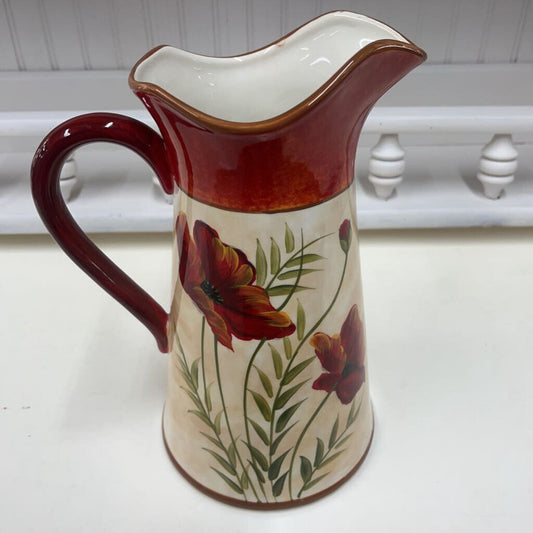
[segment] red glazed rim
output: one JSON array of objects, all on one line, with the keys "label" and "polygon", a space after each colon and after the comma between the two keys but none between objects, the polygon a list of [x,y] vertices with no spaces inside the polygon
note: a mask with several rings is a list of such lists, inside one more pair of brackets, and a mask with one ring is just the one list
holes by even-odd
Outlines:
[{"label": "red glazed rim", "polygon": [[[218,118],[195,109],[158,86],[154,84],[135,80],[135,72],[139,65],[160,49],[170,45],[159,45],[148,52],[133,66],[128,78],[129,85],[133,91],[154,95],[166,102],[173,107],[180,109],[181,113],[194,123],[209,127],[214,131],[224,132],[236,134],[256,134],[271,131],[286,126],[315,106],[328,94],[334,90],[355,68],[369,57],[377,53],[394,49],[401,50],[418,55],[423,62],[427,57],[427,53],[398,32],[407,42],[391,39],[385,39],[377,40],[365,46],[357,52],[331,77],[321,86],[308,97],[292,108],[281,114],[265,120],[253,122],[234,122]],[[251,54],[275,45],[280,46],[290,36],[311,22],[328,15],[345,12],[343,11],[330,11],[312,19],[281,38],[251,52],[229,57],[240,57]],[[391,27],[383,22],[384,26]]]},{"label": "red glazed rim", "polygon": [[366,458],[373,442],[374,430],[374,417],[372,412],[372,428],[368,444],[362,456],[356,465],[348,474],[326,489],[311,496],[292,501],[267,503],[249,502],[225,496],[210,489],[198,482],[186,472],[176,460],[171,451],[165,435],[164,425],[162,422],[162,434],[165,448],[171,461],[180,474],[192,485],[200,491],[214,499],[226,504],[248,509],[268,511],[272,510],[287,509],[297,507],[311,503],[333,492],[351,478],[355,474]]}]

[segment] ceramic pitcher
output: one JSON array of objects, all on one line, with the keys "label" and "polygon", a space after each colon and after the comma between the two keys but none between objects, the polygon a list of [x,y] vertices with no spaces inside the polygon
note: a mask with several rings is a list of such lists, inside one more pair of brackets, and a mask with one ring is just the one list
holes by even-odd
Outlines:
[{"label": "ceramic pitcher", "polygon": [[[159,133],[132,118],[108,113],[89,114],[71,119],[53,130],[40,145],[32,165],[33,194],[41,217],[62,248],[90,276],[138,318],[154,334],[160,350],[169,354],[168,392],[163,417],[163,431],[166,448],[179,471],[198,488],[219,499],[239,505],[263,508],[287,507],[316,499],[343,483],[357,469],[367,453],[373,434],[373,417],[369,395],[363,308],[354,194],[354,159],[358,138],[366,116],[381,95],[426,58],[424,52],[392,28],[364,16],[347,12],[326,13],[265,48],[237,57],[216,58],[201,56],[163,45],[149,52],[132,68],[128,83],[156,121]],[[174,193],[174,260],[173,291],[169,314],[86,238],[67,211],[58,186],[61,167],[71,150],[93,141],[108,141],[130,147],[152,166],[167,194]]]}]

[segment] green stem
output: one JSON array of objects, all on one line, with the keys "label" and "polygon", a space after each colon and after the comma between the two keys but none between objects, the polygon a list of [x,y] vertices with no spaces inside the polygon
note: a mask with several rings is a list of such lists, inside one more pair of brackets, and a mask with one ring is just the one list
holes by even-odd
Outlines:
[{"label": "green stem", "polygon": [[313,414],[308,421],[302,431],[296,443],[292,453],[289,468],[289,479],[288,483],[289,491],[289,496],[291,500],[293,499],[292,492],[292,475],[295,458],[300,445],[308,429],[317,416],[324,405],[329,398],[336,387],[336,384],[327,394],[316,409]]},{"label": "green stem", "polygon": [[[272,457],[273,459],[272,447],[274,436],[273,432],[274,428],[275,413],[274,406],[276,401],[279,393],[281,386],[278,389],[278,393],[275,398],[272,404],[273,407],[272,410],[269,432],[269,455],[268,462],[269,470],[272,465]],[[271,487],[273,491],[274,480],[271,480]]]},{"label": "green stem", "polygon": [[175,334],[175,338],[177,342],[178,346],[178,348],[181,354],[186,365],[188,366],[187,360],[185,354],[181,341],[177,332]]},{"label": "green stem", "polygon": [[[257,346],[254,351],[250,359],[246,372],[244,381],[243,394],[243,405],[244,421],[246,437],[248,445],[248,449],[252,445],[251,440],[249,423],[248,416],[248,394],[249,392],[248,385],[252,367],[254,366],[254,362],[256,358],[262,347],[266,341],[266,338],[263,338]],[[263,485],[258,478],[259,485],[262,491],[266,500],[266,494],[264,490]],[[255,458],[250,454],[252,462],[257,466],[256,463]]]},{"label": "green stem", "polygon": [[205,346],[204,348],[205,340],[205,327],[206,321],[205,316],[202,317],[201,336],[201,357],[202,371],[202,375],[204,386],[204,398],[207,404],[207,387],[208,387],[206,379],[205,366]]},{"label": "green stem", "polygon": [[[206,418],[209,422],[209,426],[213,433],[214,437],[217,441],[222,449],[224,450],[227,459],[231,464],[231,458],[228,450],[221,439],[212,420],[207,407],[203,404],[201,399],[197,391],[193,391],[196,393],[195,396],[197,400],[201,407],[201,411]],[[187,370],[187,376],[192,379],[185,354],[182,347],[181,342],[178,336],[176,335],[177,340],[179,349],[184,363]],[[240,479],[238,475],[236,475],[237,481],[240,487],[243,491],[243,497],[247,502],[247,498],[245,493]]]},{"label": "green stem", "polygon": [[[345,435],[348,431],[351,426],[348,422],[345,428],[340,435],[336,438],[331,447],[330,446],[323,456],[321,462],[322,463],[327,459],[331,451],[335,449],[336,445],[343,439]],[[308,483],[311,481],[314,475],[320,466],[314,466]],[[302,493],[306,490],[306,485],[304,484],[296,497],[300,498]],[[361,406],[362,398],[359,403],[359,407]]]},{"label": "green stem", "polygon": [[289,293],[285,299],[282,303],[276,310],[279,312],[287,305],[294,294],[298,286],[299,282],[301,278],[303,266],[303,230],[301,230],[301,247],[300,262],[297,276],[295,281]]},{"label": "green stem", "polygon": [[223,410],[223,412],[231,442],[234,447],[236,456],[243,471],[248,478],[249,485],[258,503],[260,500],[250,477],[247,472],[237,447],[230,425],[225,401],[223,393],[218,353],[218,341],[216,335],[214,337],[214,356],[215,360],[217,381]]},{"label": "green stem", "polygon": [[[299,343],[291,357],[280,381],[280,383],[273,402],[273,405],[275,405],[282,391],[285,377],[292,367],[300,350],[308,339],[316,330],[330,312],[337,299],[343,284],[346,272],[348,260],[348,254],[345,254],[345,257],[342,271],[338,286],[336,291],[329,306],[315,323],[311,329],[306,333]],[[273,432],[275,421],[275,412],[273,409],[270,425],[270,444],[272,446]],[[292,472],[288,474],[291,481]],[[272,456],[271,452],[269,458],[270,460]]]},{"label": "green stem", "polygon": [[[276,393],[273,403],[275,405],[281,393],[285,377],[290,370],[300,350],[312,333],[314,333],[331,310],[337,299],[341,289],[345,277],[348,259],[348,255],[345,253],[345,259],[341,276],[338,287],[330,304],[322,315],[308,332],[302,339],[297,346],[289,361],[280,381],[280,384]],[[270,440],[272,444],[273,430],[275,422],[275,412],[273,409],[270,426]]]},{"label": "green stem", "polygon": [[276,280],[278,276],[290,261],[296,258],[299,254],[303,252],[303,250],[307,248],[313,244],[329,236],[334,234],[333,232],[319,237],[311,241],[300,249],[293,253],[293,255],[288,258],[277,270],[273,275],[270,281],[264,289],[267,290],[271,287],[272,283]]},{"label": "green stem", "polygon": [[300,342],[292,355],[290,360],[286,368],[283,376],[281,380],[282,384],[285,376],[290,370],[295,359],[300,350],[307,340],[316,330],[329,313],[336,301],[340,292],[345,277],[348,259],[347,253],[346,253],[342,272],[338,287],[331,302],[329,306],[309,331],[305,335]]}]

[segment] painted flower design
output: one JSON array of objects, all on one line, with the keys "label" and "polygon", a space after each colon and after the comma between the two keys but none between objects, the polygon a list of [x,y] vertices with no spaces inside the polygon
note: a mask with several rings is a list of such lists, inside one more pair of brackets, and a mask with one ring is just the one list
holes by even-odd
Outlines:
[{"label": "painted flower design", "polygon": [[315,353],[326,371],[313,382],[313,389],[330,392],[334,390],[341,403],[349,404],[363,385],[365,378],[364,357],[365,345],[363,324],[359,316],[358,308],[355,304],[351,309],[341,329],[340,335],[329,336],[323,333],[315,333],[309,342],[315,349]]},{"label": "painted flower design", "polygon": [[350,221],[346,218],[341,225],[339,229],[339,239],[340,245],[342,250],[347,254],[350,248],[351,243],[352,239],[352,230]]},{"label": "painted flower design", "polygon": [[295,326],[286,312],[279,312],[273,307],[265,290],[254,284],[256,277],[256,271],[243,252],[222,242],[217,232],[203,221],[197,220],[194,225],[192,240],[185,214],[181,212],[177,220],[177,243],[180,256],[179,269],[179,276],[184,289],[204,315],[210,327],[220,343],[232,350],[232,335],[242,340],[282,338],[295,332]]}]

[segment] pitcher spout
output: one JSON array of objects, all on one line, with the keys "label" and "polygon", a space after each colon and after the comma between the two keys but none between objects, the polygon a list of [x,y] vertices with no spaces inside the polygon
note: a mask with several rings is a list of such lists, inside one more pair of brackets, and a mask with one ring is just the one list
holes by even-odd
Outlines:
[{"label": "pitcher spout", "polygon": [[358,137],[365,118],[379,97],[427,57],[424,52],[396,31],[382,23],[361,15],[342,11],[322,15],[274,43],[254,52],[236,57],[216,58],[201,56],[166,46],[152,50],[134,66],[130,75],[130,85],[154,117],[168,146],[174,146],[174,153],[169,153],[169,165],[179,178],[177,184],[182,190],[200,201],[228,209],[256,212],[275,212],[318,203],[345,190],[353,181],[353,162]]}]

